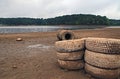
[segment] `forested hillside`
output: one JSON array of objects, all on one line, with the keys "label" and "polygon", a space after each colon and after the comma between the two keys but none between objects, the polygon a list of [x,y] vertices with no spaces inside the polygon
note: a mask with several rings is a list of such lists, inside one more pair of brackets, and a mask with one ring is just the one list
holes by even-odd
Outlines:
[{"label": "forested hillside", "polygon": [[0,25],[120,25],[120,20],[110,20],[105,16],[96,15],[92,15],[88,14],[89,15],[83,14],[76,14],[72,15],[66,15],[53,18],[44,19],[40,18],[0,18]]},{"label": "forested hillside", "polygon": [[109,21],[110,25],[114,25],[115,26],[120,25],[120,20],[116,20],[110,19]]}]

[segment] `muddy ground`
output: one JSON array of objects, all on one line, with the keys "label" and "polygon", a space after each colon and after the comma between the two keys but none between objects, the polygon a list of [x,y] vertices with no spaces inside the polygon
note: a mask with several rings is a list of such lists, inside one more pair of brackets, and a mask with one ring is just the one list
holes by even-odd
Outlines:
[{"label": "muddy ground", "polygon": [[[36,33],[30,33],[12,34],[0,34],[0,79],[94,79],[94,78],[87,74],[86,74],[84,70],[70,71],[65,70],[60,68],[57,62],[56,52],[54,47],[54,43],[57,41],[56,34],[58,32],[40,32]],[[115,38],[120,39],[120,29],[106,29],[106,28],[104,29],[85,30],[78,30],[74,31],[76,36],[76,38],[89,37],[100,37],[111,38]],[[23,38],[23,41],[16,41],[16,37],[17,38],[19,37]]]}]

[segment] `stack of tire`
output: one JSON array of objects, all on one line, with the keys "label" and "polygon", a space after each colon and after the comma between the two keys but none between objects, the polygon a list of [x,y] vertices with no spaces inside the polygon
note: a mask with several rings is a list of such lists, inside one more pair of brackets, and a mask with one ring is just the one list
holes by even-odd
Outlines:
[{"label": "stack of tire", "polygon": [[86,40],[86,44],[85,59],[85,68],[86,72],[90,74],[95,77],[105,79],[115,79],[119,77],[120,75],[120,41],[119,39],[115,39],[99,38],[87,38]]},{"label": "stack of tire", "polygon": [[69,40],[59,41],[55,43],[55,45],[57,52],[58,62],[60,67],[65,69],[70,70],[82,69],[84,66],[83,58],[85,45],[84,40],[85,39],[76,39],[72,40]]},{"label": "stack of tire", "polygon": [[59,30],[57,34],[58,41],[59,40],[68,40],[75,39],[75,37],[74,32],[73,32],[70,30]]}]

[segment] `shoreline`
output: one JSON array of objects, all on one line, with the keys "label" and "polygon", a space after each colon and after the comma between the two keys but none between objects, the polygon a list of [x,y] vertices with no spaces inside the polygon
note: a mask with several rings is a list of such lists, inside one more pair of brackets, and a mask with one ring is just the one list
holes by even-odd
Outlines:
[{"label": "shoreline", "polygon": [[120,28],[120,26],[108,26],[110,27],[105,27],[108,28]]}]

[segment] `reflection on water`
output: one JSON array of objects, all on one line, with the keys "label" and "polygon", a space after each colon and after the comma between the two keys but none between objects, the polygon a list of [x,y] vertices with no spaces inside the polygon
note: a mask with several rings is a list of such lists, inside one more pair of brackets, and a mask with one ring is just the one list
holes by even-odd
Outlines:
[{"label": "reflection on water", "polygon": [[76,26],[72,25],[74,26],[71,25],[69,26],[0,26],[0,33],[18,33],[31,32],[46,32],[59,30],[64,29],[72,30],[81,29],[90,29],[101,28],[105,26]]}]

